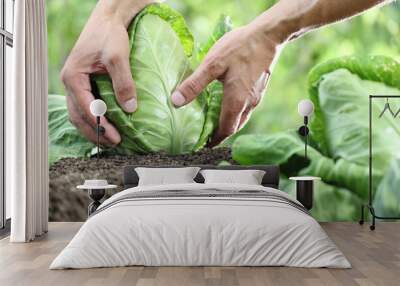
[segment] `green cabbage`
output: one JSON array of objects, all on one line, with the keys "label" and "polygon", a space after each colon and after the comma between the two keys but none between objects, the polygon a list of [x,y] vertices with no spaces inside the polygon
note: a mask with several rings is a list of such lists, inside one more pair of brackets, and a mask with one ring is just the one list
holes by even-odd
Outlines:
[{"label": "green cabbage", "polygon": [[[268,135],[243,135],[236,140],[232,147],[233,159],[242,164],[277,164],[281,166],[282,173],[285,178],[294,175],[310,175],[322,177],[324,186],[316,192],[316,206],[312,211],[317,218],[334,220],[339,219],[359,219],[360,204],[368,199],[368,158],[369,146],[368,135],[369,95],[400,95],[400,64],[391,58],[380,56],[371,57],[345,57],[328,61],[313,68],[309,75],[309,89],[310,97],[315,106],[315,112],[311,119],[311,145],[308,152],[309,161],[304,160],[304,143],[294,131]],[[395,215],[400,213],[400,196],[398,190],[400,160],[396,159],[399,154],[398,149],[400,145],[400,129],[398,125],[398,118],[395,119],[387,112],[382,118],[374,120],[373,136],[373,178],[374,204],[378,215]],[[371,108],[376,119],[384,105],[385,100],[374,100]],[[390,104],[396,112],[400,107],[400,103],[393,100]]]},{"label": "green cabbage", "polygon": [[[145,153],[164,151],[170,154],[180,154],[195,151],[205,145],[218,123],[222,94],[222,88],[220,83],[214,82],[194,100],[189,104],[180,108],[174,108],[170,98],[172,93],[179,84],[191,73],[193,68],[189,57],[193,54],[193,38],[180,14],[163,4],[155,4],[147,7],[137,16],[128,29],[131,50],[130,61],[132,75],[136,84],[138,103],[138,109],[132,114],[125,113],[119,106],[113,91],[111,79],[107,76],[97,76],[95,79],[101,98],[107,103],[108,109],[106,116],[119,131],[122,137],[122,142],[116,147],[119,154]],[[210,39],[196,54],[200,60],[217,39],[230,29],[230,22],[222,18]]]}]

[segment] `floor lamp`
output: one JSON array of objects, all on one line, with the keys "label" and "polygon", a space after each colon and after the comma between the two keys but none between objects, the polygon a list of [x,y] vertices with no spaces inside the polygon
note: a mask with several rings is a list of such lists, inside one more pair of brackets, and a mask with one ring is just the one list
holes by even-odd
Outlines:
[{"label": "floor lamp", "polygon": [[92,115],[96,117],[96,123],[97,149],[97,159],[99,159],[100,147],[99,148],[100,142],[99,143],[100,135],[102,135],[105,133],[105,129],[100,124],[100,117],[104,115],[106,113],[107,109],[105,102],[99,99],[96,99],[91,102],[90,106],[90,110],[92,114]]},{"label": "floor lamp", "polygon": [[[89,180],[85,180],[84,184],[77,186],[78,189],[87,190],[89,196],[92,201],[88,207],[88,216],[92,215],[97,209],[100,205],[101,201],[104,197],[107,189],[113,189],[117,187],[116,185],[112,185],[108,184],[107,180],[101,179],[91,179]],[[105,102],[99,99],[91,101],[90,107],[90,111],[92,115],[96,117],[96,121],[97,153],[97,160],[99,160],[100,152],[100,136],[105,133],[105,128],[100,125],[100,118],[106,113],[107,109]]]}]

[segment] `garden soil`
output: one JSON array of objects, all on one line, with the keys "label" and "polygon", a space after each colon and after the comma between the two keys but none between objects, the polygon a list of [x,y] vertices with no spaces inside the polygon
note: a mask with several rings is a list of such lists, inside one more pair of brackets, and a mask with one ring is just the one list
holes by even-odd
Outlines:
[{"label": "garden soil", "polygon": [[187,154],[174,156],[163,153],[159,153],[143,155],[121,156],[108,156],[102,155],[98,161],[96,157],[90,158],[66,158],[62,159],[50,167],[50,190],[49,221],[85,221],[87,218],[87,207],[90,202],[86,192],[75,188],[83,183],[85,179],[107,179],[110,184],[115,184],[119,186],[116,190],[108,191],[106,198],[122,190],[122,179],[124,166],[131,165],[157,166],[164,165],[183,166],[192,165],[217,165],[223,162],[234,163],[231,157],[230,149],[226,148],[218,148],[212,149],[206,148],[193,154]]}]

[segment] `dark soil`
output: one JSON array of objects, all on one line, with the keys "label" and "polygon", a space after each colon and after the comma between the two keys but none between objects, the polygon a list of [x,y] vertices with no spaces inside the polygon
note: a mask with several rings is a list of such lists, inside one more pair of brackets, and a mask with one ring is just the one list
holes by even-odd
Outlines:
[{"label": "dark soil", "polygon": [[171,165],[176,166],[199,165],[217,165],[224,161],[235,164],[231,157],[230,149],[226,148],[208,149],[207,148],[193,154],[180,155],[174,156],[161,153],[143,155],[121,156],[103,156],[99,161],[95,158],[80,159],[72,158],[65,158],[52,165],[50,169],[50,206],[49,217],[50,221],[84,221],[87,217],[87,208],[89,201],[86,192],[77,190],[75,187],[83,183],[85,179],[94,179],[98,178],[107,179],[110,184],[115,184],[121,187],[107,194],[109,196],[122,190],[122,181],[123,167],[127,165],[143,165],[150,166]]}]

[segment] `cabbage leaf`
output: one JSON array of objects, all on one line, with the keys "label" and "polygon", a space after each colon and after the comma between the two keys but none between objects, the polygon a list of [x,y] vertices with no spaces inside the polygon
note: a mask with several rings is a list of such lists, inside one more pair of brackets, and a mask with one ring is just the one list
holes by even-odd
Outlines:
[{"label": "cabbage leaf", "polygon": [[95,145],[82,136],[69,120],[65,96],[61,95],[48,95],[48,122],[49,144],[49,164],[52,164],[62,158],[72,157],[73,158],[86,157],[90,155],[95,146]]},{"label": "cabbage leaf", "polygon": [[[325,155],[335,158],[344,158],[360,164],[366,164],[368,155],[368,98],[369,94],[386,95],[400,94],[400,64],[391,58],[380,56],[372,56],[370,57],[347,57],[331,60],[321,64],[312,69],[309,75],[309,87],[310,97],[315,106],[315,112],[311,124],[311,130],[314,138]],[[373,137],[374,147],[374,166],[385,169],[388,165],[388,159],[395,151],[400,142],[400,129],[395,119],[389,113],[385,113],[382,119],[374,121]],[[383,107],[384,101],[373,100],[373,112],[379,114]],[[393,134],[384,134],[387,132],[393,132]]]}]

